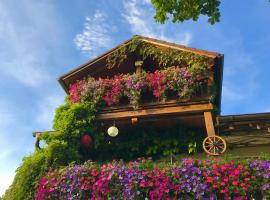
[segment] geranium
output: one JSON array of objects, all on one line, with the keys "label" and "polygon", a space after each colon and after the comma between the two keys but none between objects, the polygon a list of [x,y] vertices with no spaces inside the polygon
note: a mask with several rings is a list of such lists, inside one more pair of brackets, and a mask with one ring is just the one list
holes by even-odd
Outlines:
[{"label": "geranium", "polygon": [[35,200],[41,200],[45,199],[48,194],[48,189],[46,188],[47,180],[46,178],[42,178],[39,183],[39,186],[36,192]]},{"label": "geranium", "polygon": [[71,103],[78,103],[80,101],[81,97],[81,93],[85,90],[86,86],[86,84],[85,80],[81,80],[75,83],[70,85],[69,89],[70,99]]},{"label": "geranium", "polygon": [[191,73],[189,68],[171,67],[161,70],[157,70],[152,73],[146,73],[146,72],[130,74],[121,75],[117,75],[109,79],[108,78],[102,79],[103,78],[96,79],[89,77],[88,79],[76,82],[75,84],[71,84],[69,90],[70,96],[70,100],[72,103],[85,102],[90,102],[96,105],[104,101],[105,101],[108,106],[119,104],[121,98],[125,96],[129,98],[129,103],[135,108],[139,107],[142,92],[146,90],[150,90],[155,98],[159,100],[165,100],[167,97],[170,91],[176,92],[179,98],[189,98],[195,93],[197,89],[202,83],[200,74],[195,76]]},{"label": "geranium", "polygon": [[105,95],[103,98],[103,99],[107,104],[109,106],[118,104],[121,96],[122,96],[123,92],[122,90],[123,84],[123,78],[120,74],[119,76],[114,76],[114,77],[111,81],[107,80],[104,82],[106,86],[110,89],[106,90]]},{"label": "geranium", "polygon": [[166,97],[165,92],[167,88],[167,81],[166,83],[167,77],[165,72],[163,71],[156,70],[154,73],[150,73],[146,74],[146,77],[149,88],[153,91],[153,95],[159,100],[164,100]]}]

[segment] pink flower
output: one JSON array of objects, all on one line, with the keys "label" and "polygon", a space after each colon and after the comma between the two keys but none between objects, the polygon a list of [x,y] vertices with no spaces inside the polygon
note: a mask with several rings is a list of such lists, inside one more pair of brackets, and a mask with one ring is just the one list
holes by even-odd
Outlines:
[{"label": "pink flower", "polygon": [[238,180],[234,180],[233,182],[232,180],[232,185],[237,186],[239,182]]},{"label": "pink flower", "polygon": [[212,183],[214,179],[212,178],[214,177],[207,177],[207,181],[208,183]]}]

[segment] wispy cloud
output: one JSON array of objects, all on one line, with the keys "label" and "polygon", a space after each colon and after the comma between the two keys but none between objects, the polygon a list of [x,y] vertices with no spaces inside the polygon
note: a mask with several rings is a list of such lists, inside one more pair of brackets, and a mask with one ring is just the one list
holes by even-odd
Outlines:
[{"label": "wispy cloud", "polygon": [[51,126],[52,128],[52,122],[54,117],[55,111],[56,108],[60,105],[64,103],[64,96],[58,95],[50,95],[52,96],[48,96],[41,101],[38,106],[38,113],[39,113],[36,119],[39,124],[45,129],[50,129]]},{"label": "wispy cloud", "polygon": [[166,31],[167,27],[168,26],[164,25],[157,24],[153,18],[154,14],[154,11],[150,4],[150,1],[148,0],[141,1],[137,0],[124,0],[123,5],[125,10],[122,16],[124,17],[125,21],[129,24],[131,32],[134,34],[137,34],[155,38],[173,42],[180,43],[184,45],[188,45],[191,42],[192,36],[190,32],[184,31],[175,35],[168,34]]},{"label": "wispy cloud", "polygon": [[107,19],[106,15],[99,10],[96,10],[95,14],[91,17],[87,16],[85,20],[84,27],[81,33],[77,34],[75,38],[74,39],[75,44],[79,50],[80,50],[84,53],[93,57],[97,56],[101,49],[105,49],[109,47],[111,47],[112,41],[111,37],[110,36],[110,31],[113,27],[108,24],[106,20]]}]

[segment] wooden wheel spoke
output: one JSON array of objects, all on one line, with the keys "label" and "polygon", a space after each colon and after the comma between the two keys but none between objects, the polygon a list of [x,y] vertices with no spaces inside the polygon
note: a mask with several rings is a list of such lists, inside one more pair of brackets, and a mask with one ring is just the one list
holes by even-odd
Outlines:
[{"label": "wooden wheel spoke", "polygon": [[209,149],[209,151],[212,151],[210,150],[214,148],[214,146],[211,146]]},{"label": "wooden wheel spoke", "polygon": [[212,142],[207,141],[204,143],[211,144],[212,144]]},{"label": "wooden wheel spoke", "polygon": [[221,148],[217,147],[215,147],[217,151],[217,152],[221,152],[223,150]]},{"label": "wooden wheel spoke", "polygon": [[213,147],[213,145],[205,145],[205,147]]},{"label": "wooden wheel spoke", "polygon": [[224,139],[219,136],[209,136],[205,138],[203,142],[203,148],[205,152],[211,155],[218,155],[225,152],[226,148],[226,143]]},{"label": "wooden wheel spoke", "polygon": [[223,149],[224,147],[224,145],[222,146],[217,145],[217,146],[219,149]]}]

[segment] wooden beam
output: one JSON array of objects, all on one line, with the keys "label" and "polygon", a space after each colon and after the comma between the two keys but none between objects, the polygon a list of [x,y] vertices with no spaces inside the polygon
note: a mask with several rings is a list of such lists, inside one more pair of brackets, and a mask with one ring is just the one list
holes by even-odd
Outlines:
[{"label": "wooden beam", "polygon": [[215,131],[212,117],[212,113],[210,112],[204,112],[205,125],[206,127],[208,137],[209,136],[215,136]]},{"label": "wooden beam", "polygon": [[194,49],[196,48],[187,47],[182,45],[174,44],[171,43],[171,44],[159,41],[154,41],[150,39],[146,38],[142,38],[141,40],[148,43],[159,46],[163,47],[168,48],[179,50],[196,54],[202,55],[208,57],[213,58],[217,57],[218,54],[216,53],[208,52],[204,50]]},{"label": "wooden beam", "polygon": [[171,115],[181,114],[181,115],[185,114],[196,113],[202,113],[213,110],[213,107],[211,103],[205,103],[207,104],[203,104],[183,105],[177,105],[169,107],[158,107],[145,109],[137,110],[122,111],[116,112],[109,112],[97,114],[96,119],[99,120],[113,120],[117,119],[134,118],[143,117]]}]

